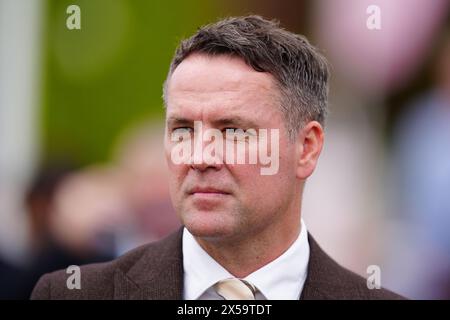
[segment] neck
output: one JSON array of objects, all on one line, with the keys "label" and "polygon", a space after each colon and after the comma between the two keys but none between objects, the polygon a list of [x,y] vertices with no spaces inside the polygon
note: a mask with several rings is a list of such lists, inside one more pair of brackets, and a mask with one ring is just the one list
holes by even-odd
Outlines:
[{"label": "neck", "polygon": [[223,241],[220,240],[212,241],[197,237],[196,240],[200,245],[208,254],[231,274],[238,278],[244,278],[259,269],[281,256],[295,242],[299,235],[301,230],[300,215],[300,205],[298,205],[297,208],[287,215],[284,223],[273,223],[267,228],[255,234],[251,234],[238,239]]}]

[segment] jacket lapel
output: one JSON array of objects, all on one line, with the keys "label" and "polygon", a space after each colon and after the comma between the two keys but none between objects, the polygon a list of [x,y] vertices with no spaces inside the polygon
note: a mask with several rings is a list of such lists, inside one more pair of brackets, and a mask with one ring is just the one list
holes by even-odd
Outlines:
[{"label": "jacket lapel", "polygon": [[311,235],[308,232],[308,240],[310,248],[310,256],[308,266],[308,274],[299,300],[312,300],[333,299],[337,299],[335,292],[340,286],[336,278],[339,267],[320,247]]},{"label": "jacket lapel", "polygon": [[[177,232],[158,242],[150,244],[145,252],[127,272],[117,269],[114,278],[114,299],[182,300],[183,296],[183,269],[182,236],[183,230],[181,227]],[[310,254],[307,277],[300,298],[302,300],[334,299],[339,298],[339,294],[332,294],[339,292],[340,285],[336,279],[336,276],[340,268],[320,247],[311,235],[308,232],[308,240],[310,248]]]},{"label": "jacket lapel", "polygon": [[182,227],[177,232],[158,242],[149,244],[146,251],[126,273],[119,269],[116,271],[114,279],[115,284],[114,299],[138,299],[161,300],[178,300],[182,299],[183,289],[183,268],[182,245]]}]

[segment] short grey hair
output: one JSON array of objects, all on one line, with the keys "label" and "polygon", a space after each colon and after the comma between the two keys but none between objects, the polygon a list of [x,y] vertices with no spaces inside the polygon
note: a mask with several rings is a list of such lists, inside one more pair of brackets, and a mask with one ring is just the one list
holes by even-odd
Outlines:
[{"label": "short grey hair", "polygon": [[230,55],[240,57],[256,71],[270,73],[275,79],[280,92],[280,107],[285,119],[286,128],[291,139],[295,139],[299,129],[308,121],[317,120],[323,127],[327,113],[329,69],[327,61],[321,53],[303,36],[287,31],[279,26],[279,22],[274,20],[270,21],[258,16],[252,15],[243,17],[230,17],[202,27],[193,35],[180,43],[171,62],[170,69],[164,85],[163,96],[165,104],[167,103],[167,84],[170,77],[179,64],[191,54],[198,53],[209,55]]}]

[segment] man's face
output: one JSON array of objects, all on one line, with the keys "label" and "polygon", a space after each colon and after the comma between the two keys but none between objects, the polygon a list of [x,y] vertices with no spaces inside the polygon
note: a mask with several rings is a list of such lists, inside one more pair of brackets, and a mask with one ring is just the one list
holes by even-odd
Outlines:
[{"label": "man's face", "polygon": [[[194,54],[183,61],[175,70],[168,83],[167,100],[165,150],[169,171],[171,195],[174,206],[180,219],[190,232],[198,237],[212,239],[237,239],[251,236],[272,226],[288,223],[286,216],[293,207],[294,200],[298,195],[299,181],[296,177],[296,159],[295,144],[289,143],[282,113],[279,109],[278,94],[274,79],[270,74],[255,71],[239,58],[227,56],[209,56]],[[192,135],[192,145],[201,143],[205,147],[209,142],[202,142],[200,137],[194,138],[194,121],[201,121],[203,131],[213,128],[225,132],[229,128],[248,130],[271,129],[279,129],[278,173],[270,175],[261,175],[261,168],[266,166],[258,162],[251,165],[248,160],[244,164],[228,163],[224,160],[226,151],[217,153],[216,157],[221,157],[223,163],[208,164],[204,162],[187,164],[174,164],[172,151],[177,142],[171,140],[172,133],[181,131]],[[268,155],[273,149],[273,145],[268,145]]]}]

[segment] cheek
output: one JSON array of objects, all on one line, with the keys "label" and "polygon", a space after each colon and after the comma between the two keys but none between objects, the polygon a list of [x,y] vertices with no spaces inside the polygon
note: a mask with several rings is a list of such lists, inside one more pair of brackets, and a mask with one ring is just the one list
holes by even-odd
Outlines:
[{"label": "cheek", "polygon": [[270,184],[271,180],[270,176],[265,176],[261,175],[260,170],[261,167],[258,165],[242,164],[237,164],[232,166],[229,166],[229,170],[233,176],[233,178],[237,185],[237,189],[238,197],[243,201],[248,201],[260,198],[263,198],[266,193],[267,195],[267,188],[271,188]]},{"label": "cheek", "polygon": [[173,164],[171,160],[171,148],[165,140],[164,147],[164,154],[167,166],[169,169],[170,171],[171,169],[171,165]]},{"label": "cheek", "polygon": [[180,171],[180,169],[181,165],[179,165],[175,164],[172,160],[172,150],[173,146],[171,143],[167,143],[166,141],[164,151],[165,155],[166,165],[167,165],[170,177],[173,178],[174,175],[176,175],[176,173]]},{"label": "cheek", "polygon": [[176,190],[180,189],[184,179],[186,170],[187,170],[185,165],[178,165],[168,163],[168,174],[170,186],[173,190],[174,191],[178,191]]},{"label": "cheek", "polygon": [[187,171],[188,170],[186,165],[180,164],[175,164],[171,161],[171,157],[170,150],[169,152],[166,148],[165,152],[167,169],[168,169],[167,175],[169,184],[170,192],[172,196],[176,195],[180,189]]},{"label": "cheek", "polygon": [[253,202],[253,206],[266,206],[268,202],[274,202],[274,199],[283,199],[287,192],[290,192],[296,181],[295,174],[295,156],[292,154],[280,154],[279,161],[279,168],[278,172],[272,175],[262,175],[261,170],[262,166],[258,165],[248,165],[250,164],[228,166],[228,169],[231,173],[237,184],[239,196],[242,202]]}]

